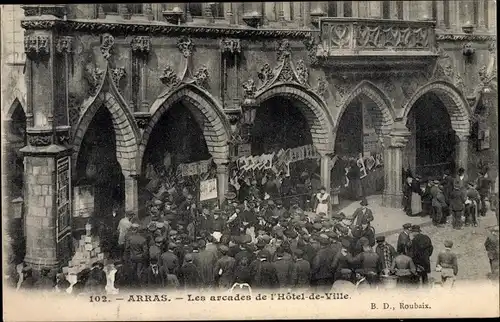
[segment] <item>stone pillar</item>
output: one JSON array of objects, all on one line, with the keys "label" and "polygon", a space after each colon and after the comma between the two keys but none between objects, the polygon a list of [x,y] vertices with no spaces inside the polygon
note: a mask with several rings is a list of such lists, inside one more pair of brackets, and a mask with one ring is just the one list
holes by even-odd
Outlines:
[{"label": "stone pillar", "polygon": [[368,1],[368,14],[370,18],[382,18],[381,1]]},{"label": "stone pillar", "polygon": [[456,139],[457,137],[456,146],[456,157],[455,161],[456,165],[456,169],[460,168],[461,167],[465,169],[467,172],[468,157],[468,153],[469,133],[465,132],[456,132]]},{"label": "stone pillar", "polygon": [[330,164],[331,160],[329,156],[325,155],[322,155],[321,158],[320,163],[320,167],[321,185],[325,187],[327,191],[330,191]]},{"label": "stone pillar", "polygon": [[444,5],[443,1],[437,1],[437,3],[436,10],[437,8],[436,16],[436,20],[437,28],[444,30],[447,29],[448,26],[446,26],[444,16],[445,18],[444,11]]},{"label": "stone pillar", "polygon": [[403,1],[403,20],[410,20],[411,15],[410,14],[410,5],[411,5],[410,1]]},{"label": "stone pillar", "polygon": [[311,19],[310,15],[311,11],[311,3],[309,2],[304,2],[303,5],[303,15],[304,27],[309,28],[311,27]]},{"label": "stone pillar", "polygon": [[477,27],[479,30],[486,31],[487,29],[485,18],[485,15],[486,13],[484,9],[485,7],[485,1],[489,1],[487,0],[478,0],[478,6],[477,4],[478,10],[478,25]]},{"label": "stone pillar", "polygon": [[216,167],[217,167],[216,172],[217,170],[217,185],[218,193],[219,205],[222,205],[225,199],[225,196],[228,190],[229,176],[229,170],[227,164],[217,164]]},{"label": "stone pillar", "polygon": [[136,175],[130,175],[129,177],[125,176],[125,211],[131,211],[137,214],[137,213],[139,209],[138,194],[139,194],[138,189],[138,181],[137,183],[138,176]]},{"label": "stone pillar", "polygon": [[400,126],[388,136],[384,138],[384,181],[385,187],[383,195],[383,206],[393,208],[401,208],[402,196],[402,186],[403,150],[406,145],[408,136],[411,134],[402,123]]}]

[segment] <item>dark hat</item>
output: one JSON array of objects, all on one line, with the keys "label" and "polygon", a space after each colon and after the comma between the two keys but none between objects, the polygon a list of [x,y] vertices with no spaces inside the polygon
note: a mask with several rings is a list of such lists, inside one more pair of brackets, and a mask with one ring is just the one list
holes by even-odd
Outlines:
[{"label": "dark hat", "polygon": [[334,213],[332,216],[333,219],[341,220],[345,218],[345,214],[342,212],[338,213]]},{"label": "dark hat", "polygon": [[232,200],[236,198],[236,193],[232,192],[227,192],[225,196],[226,200]]},{"label": "dark hat", "polygon": [[274,205],[275,204],[273,200],[268,200],[267,204],[270,205]]},{"label": "dark hat", "polygon": [[155,231],[157,229],[156,224],[155,222],[150,222],[152,223],[148,224],[148,230],[151,231]]},{"label": "dark hat", "polygon": [[289,230],[285,231],[285,236],[292,239],[296,238],[298,235],[298,233],[294,230]]},{"label": "dark hat", "polygon": [[327,235],[325,234],[321,234],[318,239],[318,240],[321,245],[326,245],[330,243],[330,242]]},{"label": "dark hat", "polygon": [[377,236],[376,238],[376,242],[384,242],[385,240],[385,236]]},{"label": "dark hat", "polygon": [[453,242],[449,240],[445,240],[444,242],[444,246],[447,248],[449,248],[453,247]]},{"label": "dark hat", "polygon": [[325,234],[331,239],[337,239],[338,237],[338,236],[335,232],[331,231],[330,231]]},{"label": "dark hat", "polygon": [[363,199],[360,203],[361,206],[368,206],[368,203],[366,199]]},{"label": "dark hat", "polygon": [[347,248],[349,248],[351,246],[350,241],[346,239],[342,239],[341,243],[342,245],[342,247]]},{"label": "dark hat", "polygon": [[370,245],[369,244],[369,240],[365,237],[361,237],[358,241],[359,243],[362,247]]},{"label": "dark hat", "polygon": [[419,225],[415,225],[411,226],[411,231],[414,232],[420,232],[421,230],[421,229]]},{"label": "dark hat", "polygon": [[339,231],[340,231],[340,233],[344,234],[344,235],[349,233],[349,231],[348,227],[345,227],[341,225],[337,225],[335,228]]},{"label": "dark hat", "polygon": [[168,233],[172,236],[174,236],[178,234],[179,233],[175,230],[172,230]]},{"label": "dark hat", "polygon": [[256,246],[260,248],[262,248],[266,246],[268,244],[261,238],[260,237],[257,241]]},{"label": "dark hat", "polygon": [[193,260],[193,255],[191,254],[186,254],[184,258],[186,262],[187,260],[188,262]]},{"label": "dark hat", "polygon": [[313,224],[313,228],[316,230],[321,230],[322,226],[323,228],[322,224],[318,223],[314,223],[316,224]]},{"label": "dark hat", "polygon": [[294,249],[293,252],[297,257],[298,257],[302,256],[304,252],[300,249],[296,248],[298,249]]},{"label": "dark hat", "polygon": [[168,249],[171,250],[175,249],[177,246],[175,243],[169,243],[168,245]]},{"label": "dark hat", "polygon": [[343,275],[348,275],[352,274],[352,270],[348,268],[344,268],[340,269],[340,274]]},{"label": "dark hat", "polygon": [[281,199],[277,199],[279,200],[276,200],[276,205],[282,205],[283,203]]},{"label": "dark hat", "polygon": [[252,240],[251,236],[249,235],[244,235],[241,240],[242,244],[247,244],[251,242]]},{"label": "dark hat", "polygon": [[219,250],[222,254],[226,254],[229,250],[229,248],[227,246],[223,245],[222,244],[219,248]]},{"label": "dark hat", "polygon": [[160,243],[163,242],[163,238],[161,237],[156,237],[155,240],[156,243]]},{"label": "dark hat", "polygon": [[402,225],[403,229],[410,229],[412,226],[412,224],[410,223],[406,223]]},{"label": "dark hat", "polygon": [[206,241],[203,239],[202,239],[198,241],[198,247],[201,248],[205,247],[206,245]]},{"label": "dark hat", "polygon": [[329,221],[324,221],[322,224],[323,227],[326,228],[330,228],[334,225]]},{"label": "dark hat", "polygon": [[269,258],[270,256],[270,255],[269,251],[268,251],[264,249],[265,250],[261,250],[258,255],[259,258]]},{"label": "dark hat", "polygon": [[261,238],[264,242],[269,243],[269,242],[271,239],[272,238],[268,235],[263,235]]},{"label": "dark hat", "polygon": [[153,205],[157,205],[156,206],[164,204],[163,203],[163,201],[159,199],[154,199],[153,201]]}]

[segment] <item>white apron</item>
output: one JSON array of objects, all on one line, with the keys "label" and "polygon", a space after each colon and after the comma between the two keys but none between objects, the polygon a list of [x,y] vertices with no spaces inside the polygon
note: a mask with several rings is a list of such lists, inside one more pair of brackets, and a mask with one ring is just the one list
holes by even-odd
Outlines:
[{"label": "white apron", "polygon": [[326,193],[323,195],[320,194],[322,193],[318,193],[317,192],[316,197],[318,201],[318,204],[316,208],[316,214],[323,213],[328,214],[328,202],[323,203],[323,202],[328,200],[329,199],[329,195],[330,194]]}]

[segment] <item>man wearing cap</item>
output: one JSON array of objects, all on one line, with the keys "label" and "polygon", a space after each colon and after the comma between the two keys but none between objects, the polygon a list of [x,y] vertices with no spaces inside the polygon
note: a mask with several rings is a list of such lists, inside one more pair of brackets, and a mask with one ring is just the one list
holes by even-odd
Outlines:
[{"label": "man wearing cap", "polygon": [[274,289],[279,287],[279,283],[277,274],[275,266],[269,261],[270,256],[269,252],[264,250],[258,253],[258,258],[253,261],[250,265],[250,273],[252,277],[252,280],[250,284],[252,288],[263,289]]},{"label": "man wearing cap", "polygon": [[461,168],[458,169],[457,175],[454,181],[454,185],[458,186],[463,193],[465,194],[468,180],[468,177],[465,172],[465,169],[461,167]]},{"label": "man wearing cap", "polygon": [[498,225],[491,229],[490,233],[487,238],[484,244],[488,257],[490,263],[491,273],[491,277],[498,279],[499,275],[499,229]]},{"label": "man wearing cap", "polygon": [[338,280],[341,276],[341,270],[344,269],[351,269],[351,266],[349,262],[350,254],[351,243],[347,240],[342,240],[341,243],[341,250],[335,256],[333,261],[331,265],[331,268],[334,273],[334,278]]},{"label": "man wearing cap", "polygon": [[469,182],[467,186],[466,198],[465,205],[465,226],[474,225],[476,228],[478,225],[477,217],[478,213],[478,207],[480,200],[480,196],[478,192],[475,188],[473,182]]},{"label": "man wearing cap", "polygon": [[347,268],[339,269],[338,276],[332,286],[332,292],[342,291],[348,293],[356,290],[356,286],[355,285],[352,281],[353,277],[352,278],[353,273],[351,269]]},{"label": "man wearing cap", "polygon": [[443,192],[443,187],[442,185],[438,185],[434,194],[433,195],[432,203],[433,211],[433,225],[441,227],[444,220],[446,222],[445,209],[447,209],[447,204],[445,196]]},{"label": "man wearing cap", "polygon": [[366,238],[368,242],[368,245],[371,247],[375,246],[375,229],[371,226],[369,221],[365,219],[361,222],[361,226],[357,226],[352,232],[353,238],[353,242],[355,246],[353,254],[355,256],[361,252],[362,252],[362,248],[360,244],[358,243],[361,238]]},{"label": "man wearing cap", "polygon": [[401,254],[405,254],[408,255],[409,249],[411,247],[410,230],[413,224],[409,223],[405,223],[403,226],[403,231],[399,234],[397,244],[397,253]]},{"label": "man wearing cap", "polygon": [[197,215],[195,225],[195,229],[198,233],[206,231],[210,231],[212,226],[213,226],[212,221],[213,220],[211,215],[210,214],[209,207],[206,205],[204,205],[201,210],[201,211],[202,212]]},{"label": "man wearing cap", "polygon": [[389,272],[392,265],[393,260],[397,255],[397,253],[393,246],[386,242],[385,237],[386,236],[377,236],[376,239],[377,244],[376,251],[376,252],[382,260],[382,270],[386,276]]},{"label": "man wearing cap", "polygon": [[198,243],[199,253],[194,258],[194,264],[197,266],[200,273],[202,285],[205,288],[210,288],[214,286],[214,267],[217,261],[217,255],[210,251],[206,251],[206,244],[205,240],[201,239]]},{"label": "man wearing cap", "polygon": [[141,276],[141,286],[147,289],[154,290],[163,289],[166,285],[166,275],[165,271],[161,269],[161,268],[158,264],[158,258],[150,258],[150,264],[147,268],[142,271]]},{"label": "man wearing cap", "polygon": [[462,229],[462,217],[464,214],[465,204],[466,198],[459,185],[455,185],[453,190],[450,194],[449,205],[453,220],[453,225],[452,223],[454,229]]},{"label": "man wearing cap", "polygon": [[361,226],[362,222],[365,221],[371,222],[374,218],[371,209],[367,208],[368,204],[367,200],[363,199],[360,204],[362,206],[359,208],[357,208],[352,217],[353,223],[355,227],[357,227]]},{"label": "man wearing cap", "polygon": [[149,259],[154,258],[158,261],[160,257],[163,252],[163,243],[164,239],[160,236],[158,236],[154,238],[154,244],[149,247]]},{"label": "man wearing cap", "polygon": [[146,260],[148,253],[148,249],[147,240],[138,232],[139,226],[137,223],[133,223],[130,229],[130,234],[128,234],[125,243],[125,257],[130,263],[133,273],[133,282],[138,282],[140,277],[140,273],[142,270]]},{"label": "man wearing cap", "polygon": [[221,256],[215,264],[213,272],[214,274],[214,279],[218,287],[222,289],[228,289],[232,286],[234,278],[235,260],[234,258],[227,255],[229,248],[224,245],[219,245],[219,251]]},{"label": "man wearing cap", "polygon": [[280,288],[285,291],[291,288],[293,279],[292,275],[293,265],[293,261],[289,258],[285,258],[284,255],[285,252],[283,247],[279,247],[276,252],[273,264],[276,270],[277,275]]},{"label": "man wearing cap", "polygon": [[444,241],[445,250],[441,251],[438,255],[436,265],[436,271],[441,273],[441,278],[443,286],[448,287],[452,287],[454,283],[456,276],[458,273],[458,263],[457,256],[451,249],[453,246],[453,242],[449,240]]},{"label": "man wearing cap", "polygon": [[414,263],[417,267],[417,272],[422,281],[422,284],[425,285],[428,283],[428,275],[431,271],[430,264],[430,258],[433,252],[433,247],[431,239],[426,235],[421,233],[420,225],[413,225],[411,228],[411,232],[410,236],[411,240],[411,246],[410,251],[412,259]]},{"label": "man wearing cap", "polygon": [[160,255],[159,260],[159,264],[160,266],[165,268],[169,273],[176,275],[180,266],[178,257],[174,254],[174,250],[176,249],[177,245],[173,243],[169,243],[167,251],[164,252]]},{"label": "man wearing cap", "polygon": [[129,212],[126,212],[124,217],[119,221],[118,226],[118,243],[120,250],[120,257],[122,257],[124,252],[125,246],[125,237],[132,224],[131,219],[136,215],[132,212],[128,211]]},{"label": "man wearing cap", "polygon": [[187,290],[197,289],[201,284],[202,280],[197,267],[193,262],[194,258],[193,259],[193,254],[185,254],[184,261],[179,271],[178,277],[181,285]]},{"label": "man wearing cap", "polygon": [[291,286],[296,289],[301,289],[308,288],[310,284],[311,273],[311,269],[310,264],[307,260],[304,259],[304,252],[298,248],[294,250],[295,261],[292,265],[292,270],[291,277],[292,279]]},{"label": "man wearing cap", "polygon": [[362,252],[353,258],[348,255],[348,260],[350,264],[355,267],[359,267],[358,271],[364,275],[367,279],[370,285],[377,284],[379,280],[379,277],[382,272],[382,259],[373,249],[370,245],[365,242],[362,242]]},{"label": "man wearing cap", "polygon": [[391,267],[391,271],[398,277],[397,283],[398,285],[407,286],[416,282],[415,278],[417,275],[416,267],[411,257],[410,257],[404,253],[399,253],[393,260]]},{"label": "man wearing cap", "polygon": [[325,288],[329,289],[333,283],[333,274],[331,268],[332,263],[335,256],[334,250],[330,246],[329,248],[330,242],[327,235],[322,234],[318,237],[320,245],[320,248],[316,254],[311,264],[311,284],[319,288]]}]

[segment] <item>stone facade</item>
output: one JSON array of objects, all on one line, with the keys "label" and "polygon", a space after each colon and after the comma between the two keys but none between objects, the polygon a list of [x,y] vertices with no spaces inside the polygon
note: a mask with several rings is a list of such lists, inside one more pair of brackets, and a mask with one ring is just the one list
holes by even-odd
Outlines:
[{"label": "stone facade", "polygon": [[[54,227],[53,199],[43,191],[54,191],[54,182],[50,179],[56,156],[71,154],[74,169],[84,135],[97,110],[104,105],[111,114],[116,135],[116,155],[125,178],[126,210],[138,210],[137,181],[143,168],[142,160],[150,134],[161,116],[176,102],[182,101],[202,129],[209,151],[218,166],[219,196],[223,197],[227,187],[228,144],[234,137],[233,126],[241,116],[243,103],[258,105],[277,95],[291,99],[306,117],[315,146],[321,155],[322,184],[329,186],[329,164],[341,116],[352,101],[361,96],[370,103],[368,108],[376,132],[384,142],[385,170],[385,204],[396,207],[400,206],[403,158],[409,134],[406,124],[409,111],[420,97],[432,92],[443,102],[450,116],[453,129],[462,140],[457,146],[457,163],[465,167],[477,159],[469,141],[475,103],[480,101],[496,114],[496,100],[481,97],[488,91],[496,93],[496,49],[490,45],[496,42],[496,7],[493,1],[483,0],[477,5],[470,1],[430,1],[408,2],[365,1],[250,3],[199,4],[202,8],[185,4],[155,4],[103,6],[90,4],[74,5],[24,5],[25,18],[19,23],[24,30],[24,51],[27,56],[25,69],[27,96],[21,100],[26,114],[28,144],[25,148],[25,181],[30,187],[26,192],[26,225],[29,237],[27,257],[32,262],[45,255],[48,264],[55,262],[54,233],[47,232]],[[388,28],[410,42],[374,36]],[[498,161],[497,149],[480,151],[480,159]],[[329,12],[350,15],[342,24],[333,17],[317,20]],[[356,33],[331,33],[340,28],[358,28]],[[489,118],[491,132],[496,132],[496,122]],[[401,20],[410,21],[411,28],[403,27]],[[2,114],[9,110],[2,98]],[[490,144],[496,146],[498,137],[493,135]]]}]

